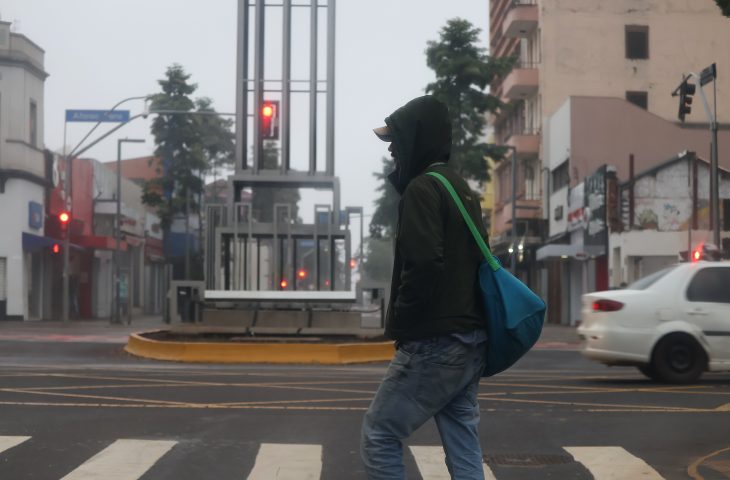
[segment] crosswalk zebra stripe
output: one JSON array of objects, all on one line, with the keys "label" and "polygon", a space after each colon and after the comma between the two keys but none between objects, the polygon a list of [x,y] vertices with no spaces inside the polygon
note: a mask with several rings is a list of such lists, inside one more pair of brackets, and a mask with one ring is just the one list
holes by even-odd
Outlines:
[{"label": "crosswalk zebra stripe", "polygon": [[[445,454],[443,448],[439,446],[409,446],[410,450],[415,460],[423,480],[450,480],[451,478],[445,463]],[[493,473],[485,463],[483,465],[485,480],[496,480]]]},{"label": "crosswalk zebra stripe", "polygon": [[144,474],[156,461],[170,450],[177,442],[173,441],[151,440],[119,439],[84,463],[60,480],[90,480],[95,479],[116,480],[136,480]]},{"label": "crosswalk zebra stripe", "polygon": [[294,444],[265,444],[260,445],[253,469],[247,478],[251,480],[320,480],[322,468],[322,445]]},{"label": "crosswalk zebra stripe", "polygon": [[603,447],[564,447],[574,458],[588,469],[596,480],[617,480],[630,479],[653,480],[663,480],[663,477],[644,461],[620,447],[614,446],[605,446]]},{"label": "crosswalk zebra stripe", "polygon": [[7,450],[31,438],[32,437],[26,436],[0,436],[0,452]]}]

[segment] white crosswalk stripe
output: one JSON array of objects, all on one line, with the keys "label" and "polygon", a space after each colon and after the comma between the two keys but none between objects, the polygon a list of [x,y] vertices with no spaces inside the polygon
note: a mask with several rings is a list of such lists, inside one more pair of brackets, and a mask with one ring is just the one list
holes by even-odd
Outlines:
[{"label": "white crosswalk stripe", "polygon": [[625,479],[648,480],[663,480],[662,476],[657,473],[654,469],[641,459],[633,455],[621,447],[613,446],[605,446],[601,447],[564,447],[573,457],[577,461],[584,465],[591,472],[595,480],[621,480]]},{"label": "white crosswalk stripe", "polygon": [[136,480],[148,470],[178,442],[173,441],[152,440],[119,439],[84,463],[60,480]]},{"label": "white crosswalk stripe", "polygon": [[[179,442],[163,440],[118,439],[60,480],[138,480]],[[323,446],[315,444],[282,444],[262,443],[259,448],[251,471],[246,480],[320,480],[323,467]],[[567,446],[563,449],[589,471],[595,480],[665,480],[658,472],[643,460],[619,446]],[[445,463],[445,455],[442,446],[409,446],[422,480],[449,480],[450,476]],[[28,436],[0,436],[0,453],[17,446],[32,438]],[[490,467],[483,463],[485,480],[498,480]]]},{"label": "white crosswalk stripe", "polygon": [[[445,454],[442,446],[409,446],[410,450],[415,460],[423,480],[450,480],[451,478],[445,463]],[[485,464],[483,464],[484,474],[486,480],[497,480],[490,468]]]},{"label": "white crosswalk stripe", "polygon": [[32,437],[26,436],[0,436],[0,453],[22,443]]},{"label": "white crosswalk stripe", "polygon": [[260,446],[253,469],[247,478],[251,480],[320,480],[322,465],[322,445],[290,444],[264,444]]}]

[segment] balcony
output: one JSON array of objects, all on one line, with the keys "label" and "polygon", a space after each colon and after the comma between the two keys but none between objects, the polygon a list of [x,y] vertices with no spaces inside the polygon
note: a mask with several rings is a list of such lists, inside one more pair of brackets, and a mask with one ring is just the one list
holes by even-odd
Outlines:
[{"label": "balcony", "polygon": [[503,36],[513,38],[523,38],[532,34],[537,27],[538,23],[538,9],[536,0],[515,0],[512,5],[505,18],[502,25],[502,32]]},{"label": "balcony", "polygon": [[531,157],[539,153],[540,137],[536,132],[528,131],[524,131],[519,133],[515,133],[510,136],[504,144],[515,147],[519,156],[529,156]]},{"label": "balcony", "polygon": [[527,62],[521,62],[509,73],[502,83],[502,89],[504,97],[511,100],[516,100],[523,99],[537,93],[539,86],[539,72],[537,63]]},{"label": "balcony", "polygon": [[533,157],[539,154],[540,142],[540,136],[538,132],[535,128],[528,124],[522,111],[517,112],[519,113],[507,116],[497,127],[497,131],[496,136],[501,144],[516,147],[518,158]]}]

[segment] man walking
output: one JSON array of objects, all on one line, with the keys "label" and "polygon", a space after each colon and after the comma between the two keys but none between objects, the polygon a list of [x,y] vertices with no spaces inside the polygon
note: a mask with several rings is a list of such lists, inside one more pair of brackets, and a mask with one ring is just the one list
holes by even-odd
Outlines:
[{"label": "man walking", "polygon": [[451,182],[484,237],[479,200],[466,183],[448,164],[451,148],[451,123],[446,105],[428,95],[412,100],[385,119],[386,126],[374,130],[380,139],[390,143],[389,150],[395,162],[395,170],[387,177],[400,195],[393,274],[385,334],[396,341],[396,353],[362,423],[361,453],[369,480],[405,479],[402,442],[429,419],[434,417],[445,450],[447,467],[453,480],[484,479],[481,448],[477,429],[480,417],[477,399],[478,383],[484,368],[486,348],[485,318],[478,283],[478,271],[482,256],[455,203],[441,183],[426,172],[432,171],[441,174]]}]

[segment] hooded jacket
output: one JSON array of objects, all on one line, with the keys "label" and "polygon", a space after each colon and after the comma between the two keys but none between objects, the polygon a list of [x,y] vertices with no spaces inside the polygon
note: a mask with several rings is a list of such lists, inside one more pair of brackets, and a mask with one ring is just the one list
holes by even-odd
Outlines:
[{"label": "hooded jacket", "polygon": [[385,335],[396,340],[405,340],[468,332],[485,327],[485,319],[478,282],[478,271],[482,255],[455,203],[446,189],[436,178],[425,174],[429,171],[439,172],[451,182],[483,237],[487,238],[481,217],[479,200],[466,183],[448,164],[451,147],[451,124],[446,106],[430,95],[413,99],[384,120],[392,133],[396,169],[387,177],[401,196],[398,208],[394,262],[390,301],[386,321]]}]

